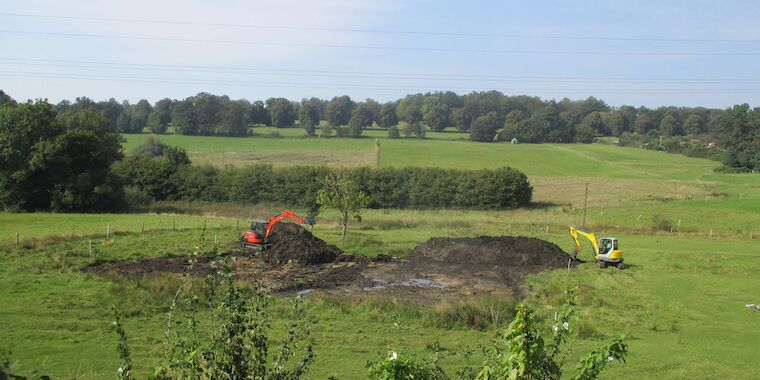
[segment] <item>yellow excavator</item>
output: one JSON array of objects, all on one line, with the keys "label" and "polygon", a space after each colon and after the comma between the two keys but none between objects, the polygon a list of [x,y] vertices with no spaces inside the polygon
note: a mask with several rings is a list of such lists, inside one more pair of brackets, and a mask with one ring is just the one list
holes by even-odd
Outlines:
[{"label": "yellow excavator", "polygon": [[601,268],[605,268],[608,266],[615,266],[619,269],[627,268],[623,261],[623,251],[619,249],[618,239],[613,237],[603,237],[597,240],[595,234],[590,232],[585,231],[581,228],[569,226],[569,230],[575,244],[574,254],[572,255],[573,259],[577,259],[577,256],[581,249],[581,243],[579,237],[580,236],[590,240],[596,264]]}]

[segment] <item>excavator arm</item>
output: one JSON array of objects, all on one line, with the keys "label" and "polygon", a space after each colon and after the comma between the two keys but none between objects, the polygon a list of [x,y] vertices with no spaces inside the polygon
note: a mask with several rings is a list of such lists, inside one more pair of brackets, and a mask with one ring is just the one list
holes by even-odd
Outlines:
[{"label": "excavator arm", "polygon": [[[303,218],[297,216],[296,214],[289,210],[285,210],[280,213],[274,216],[269,219],[267,225],[265,233],[265,237],[267,238],[269,237],[274,226],[281,221],[285,219],[290,219],[302,224],[309,221]],[[308,224],[313,224],[312,222]]]},{"label": "excavator arm", "polygon": [[579,236],[581,236],[585,238],[591,242],[592,247],[595,258],[599,255],[599,249],[597,240],[594,233],[590,233],[585,231],[581,229],[570,226],[569,229],[571,235],[575,243],[575,256],[579,253],[581,248],[581,244]]}]

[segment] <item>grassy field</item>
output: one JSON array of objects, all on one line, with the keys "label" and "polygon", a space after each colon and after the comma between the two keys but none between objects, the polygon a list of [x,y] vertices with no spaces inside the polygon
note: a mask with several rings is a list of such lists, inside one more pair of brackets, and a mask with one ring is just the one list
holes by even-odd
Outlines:
[{"label": "grassy field", "polygon": [[[434,141],[414,139],[382,139],[380,166],[429,166],[460,169],[491,168],[510,166],[520,169],[530,176],[568,176],[697,181],[720,164],[713,161],[633,148],[620,148],[612,145],[592,144],[521,144],[517,145],[500,143],[487,144],[464,141]],[[187,149],[191,159],[197,164],[224,165],[244,165],[254,163],[268,163],[276,165],[376,165],[374,138],[351,139],[347,138],[248,138],[165,135],[156,137],[162,142]],[[126,139],[125,150],[130,151],[147,139],[148,135],[124,135]]]},{"label": "grassy field", "polygon": [[[530,277],[525,287],[524,301],[535,307],[542,318],[550,318],[567,288],[579,287],[579,318],[570,326],[577,335],[568,358],[571,368],[584,351],[600,346],[612,336],[626,333],[631,352],[626,365],[614,365],[603,378],[757,378],[756,360],[760,355],[760,313],[745,309],[745,303],[760,303],[760,277],[755,274],[760,262],[760,177],[756,175],[724,175],[711,172],[719,163],[663,153],[603,145],[529,145],[479,144],[457,141],[382,140],[381,165],[420,165],[463,168],[513,166],[528,173],[540,208],[503,211],[433,210],[365,210],[362,222],[353,224],[347,241],[340,241],[336,213],[324,210],[314,233],[350,252],[403,254],[433,236],[524,235],[548,239],[569,252],[573,248],[565,228],[581,221],[585,183],[591,184],[586,224],[600,234],[618,236],[631,268],[625,271],[603,270],[585,264],[573,271],[557,270]],[[204,244],[233,241],[243,228],[235,227],[242,206],[229,204],[173,203],[156,205],[156,210],[172,210],[173,215],[139,214],[70,215],[66,214],[0,214],[0,305],[0,340],[13,347],[13,363],[18,372],[84,379],[113,377],[118,364],[115,333],[110,328],[109,306],[116,303],[123,312],[139,375],[144,376],[160,355],[165,313],[176,285],[172,280],[109,279],[83,274],[80,269],[96,260],[115,260],[187,254],[199,246],[200,227],[205,219],[210,229]],[[450,352],[441,362],[448,371],[480,362],[480,346],[495,336],[495,327],[476,329],[461,325],[453,328],[437,321],[457,318],[445,313],[457,305],[410,306],[388,298],[361,301],[337,300],[327,297],[307,301],[308,312],[319,320],[311,338],[318,358],[308,378],[323,379],[332,374],[342,379],[364,378],[366,361],[380,358],[391,348],[424,357]],[[373,139],[205,138],[168,135],[160,140],[187,148],[197,163],[225,152],[226,159],[254,152],[278,165],[313,164],[312,158],[324,153],[326,165],[357,164],[350,159],[373,161]],[[263,216],[278,209],[279,205],[245,206],[244,216]],[[662,215],[672,223],[673,229],[653,229],[653,216]],[[273,307],[277,316],[287,307],[287,300],[278,300]],[[281,337],[285,321],[275,317],[276,336]],[[109,238],[103,236],[109,222],[119,234]],[[22,245],[13,245],[13,237],[20,230]],[[472,349],[472,357],[454,353],[466,348]],[[138,136],[128,136],[129,146],[136,146]],[[89,254],[88,241],[92,239],[95,253]],[[239,166],[253,161],[247,159],[233,162]],[[174,219],[182,230],[171,230]],[[185,210],[195,215],[177,215]],[[147,231],[139,233],[143,222]]]}]

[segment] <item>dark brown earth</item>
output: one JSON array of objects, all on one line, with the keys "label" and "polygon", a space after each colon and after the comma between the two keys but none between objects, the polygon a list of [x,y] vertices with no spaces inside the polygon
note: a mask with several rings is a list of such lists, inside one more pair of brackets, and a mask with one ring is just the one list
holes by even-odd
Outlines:
[{"label": "dark brown earth", "polygon": [[262,255],[263,260],[269,264],[285,264],[292,261],[305,265],[320,264],[324,264],[334,262],[343,252],[335,246],[331,245],[316,237],[309,231],[297,224],[291,223],[279,223],[273,228],[269,238],[269,242],[272,246],[267,251],[265,255]]},{"label": "dark brown earth", "polygon": [[[260,281],[276,292],[291,292],[312,289],[322,289],[331,293],[352,294],[388,293],[421,301],[479,295],[512,296],[518,293],[524,276],[546,270],[571,266],[569,256],[554,244],[534,238],[516,237],[433,238],[417,247],[406,257],[400,258],[385,256],[371,258],[361,255],[346,255],[336,247],[326,243],[297,224],[282,223],[272,235],[273,246],[266,251],[240,250],[229,252],[223,255],[235,259],[234,278],[240,281]],[[187,257],[165,257],[135,261],[99,263],[85,268],[85,272],[123,276],[145,276],[178,275],[186,271]],[[203,276],[216,270],[211,263],[220,258],[216,256],[198,257],[191,271],[192,275]]]}]

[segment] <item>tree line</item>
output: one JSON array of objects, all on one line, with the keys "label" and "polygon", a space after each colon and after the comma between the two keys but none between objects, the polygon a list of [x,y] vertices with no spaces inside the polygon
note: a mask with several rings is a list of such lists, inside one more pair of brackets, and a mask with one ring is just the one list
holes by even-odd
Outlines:
[{"label": "tree line", "polygon": [[452,128],[462,132],[469,132],[471,139],[477,141],[492,141],[517,139],[529,143],[549,143],[590,142],[597,136],[619,136],[627,132],[645,135],[653,131],[662,136],[697,135],[716,132],[716,121],[722,110],[699,107],[661,107],[654,109],[630,106],[612,107],[593,97],[581,100],[562,99],[558,101],[523,95],[509,96],[497,91],[475,92],[461,95],[448,91],[412,95],[382,104],[372,99],[356,101],[345,95],[327,99],[312,98],[295,101],[283,98],[250,101],[202,93],[180,100],[164,98],[152,104],[144,98],[134,104],[113,99],[96,102],[86,97],[78,97],[72,102],[65,99],[53,107],[58,114],[86,108],[91,108],[103,112],[120,133],[140,133],[146,130],[155,133],[165,133],[171,125],[177,133],[188,135],[246,136],[251,125],[286,127],[298,125],[312,136],[322,121],[333,133],[359,137],[362,130],[372,127],[386,128],[399,127],[410,135],[424,135],[424,130],[443,131]]},{"label": "tree line", "polygon": [[[497,91],[477,92],[461,95],[448,91],[409,95],[399,100],[382,103],[369,99],[357,102],[344,95],[330,99],[308,98],[299,102],[281,98],[271,98],[264,101],[233,100],[228,97],[202,93],[181,100],[161,99],[153,104],[143,99],[134,104],[113,100],[96,102],[86,97],[76,98],[74,102],[63,100],[51,108],[59,115],[90,109],[102,113],[111,128],[121,133],[139,133],[147,130],[156,134],[166,133],[170,127],[178,134],[193,135],[248,136],[253,125],[265,125],[283,128],[297,125],[305,129],[305,135],[360,137],[365,129],[372,127],[387,129],[389,138],[398,138],[402,136],[424,138],[427,131],[455,130],[468,133],[470,140],[483,142],[510,141],[525,143],[589,143],[602,136],[617,137],[620,144],[681,153],[720,160],[729,166],[749,170],[758,170],[758,111],[745,104],[723,110],[700,107],[660,107],[653,109],[629,106],[613,107],[593,97],[582,100],[549,100],[528,96],[508,96]],[[17,104],[10,96],[0,91],[0,104]]]}]

